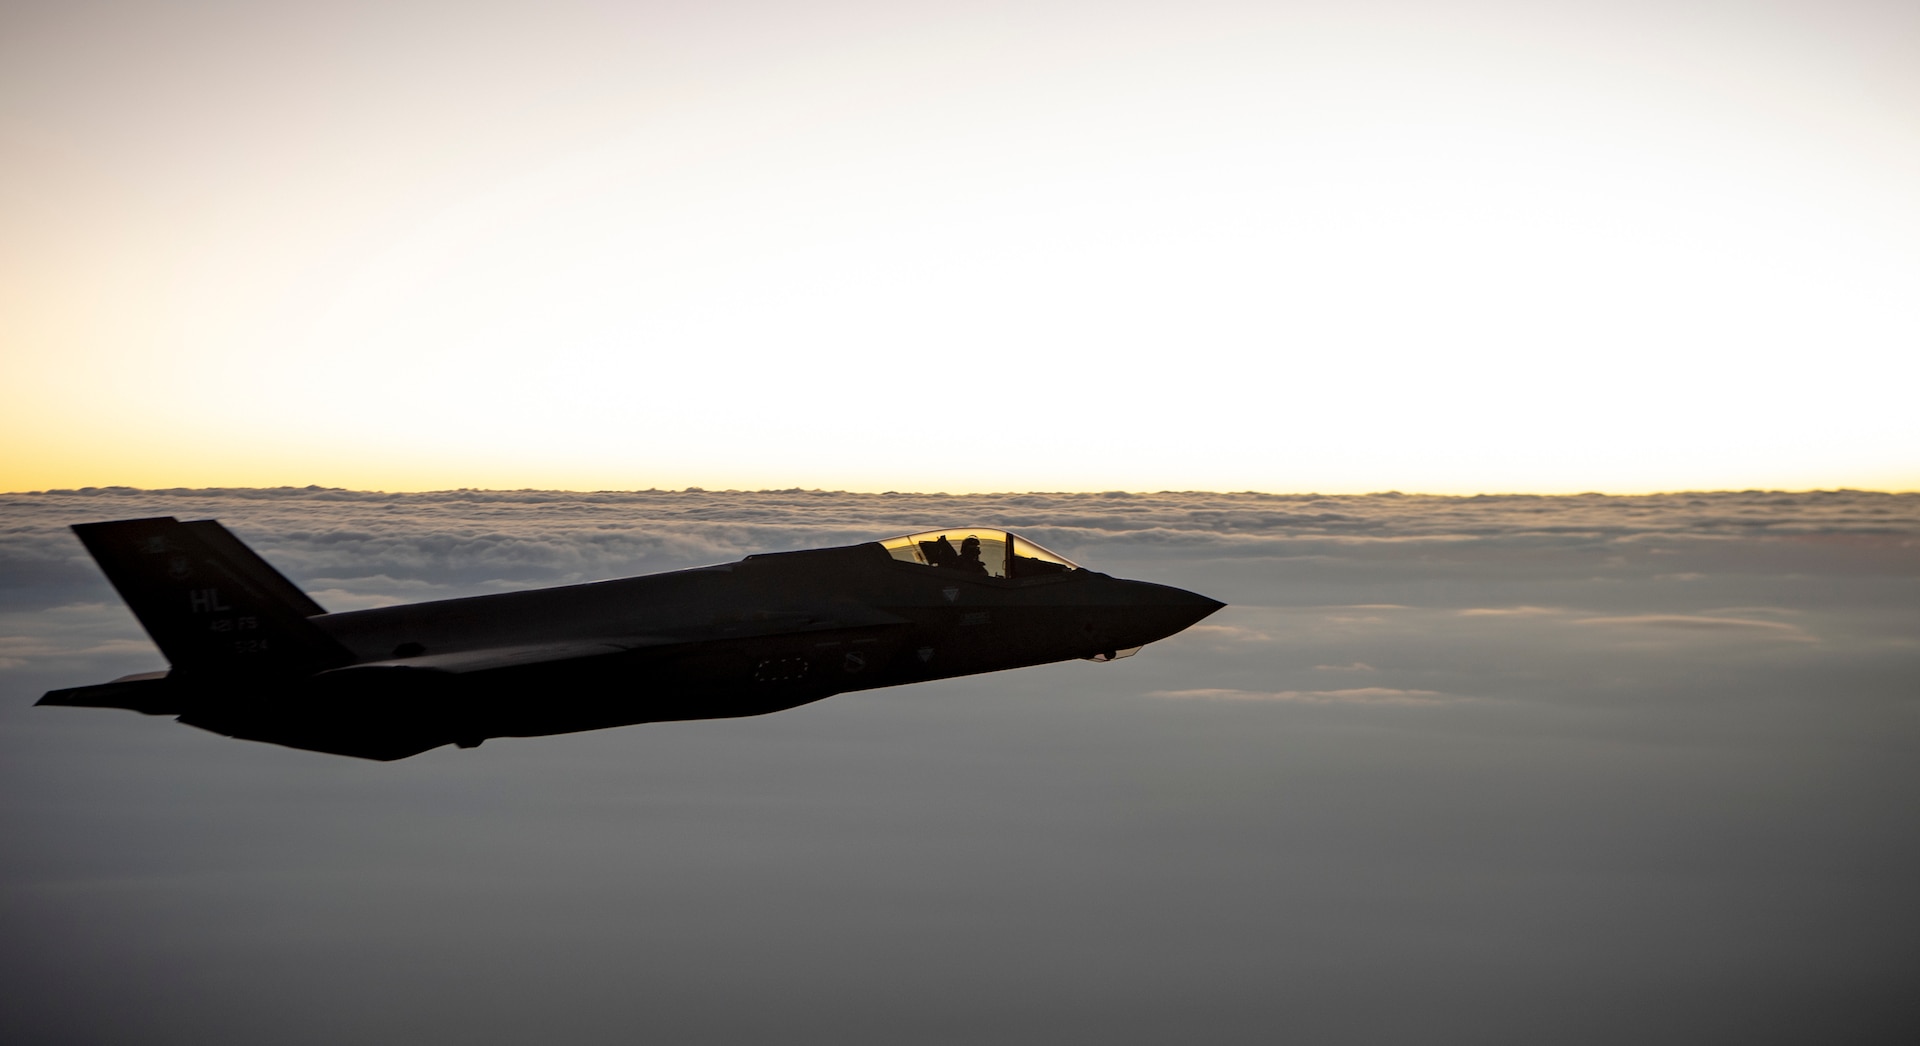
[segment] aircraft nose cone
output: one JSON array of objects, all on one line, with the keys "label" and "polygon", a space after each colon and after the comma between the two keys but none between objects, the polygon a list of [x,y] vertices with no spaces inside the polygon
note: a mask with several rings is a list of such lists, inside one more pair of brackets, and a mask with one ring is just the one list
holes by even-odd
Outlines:
[{"label": "aircraft nose cone", "polygon": [[1190,615],[1179,627],[1183,629],[1199,621],[1225,607],[1225,603],[1191,591],[1165,586],[1155,586],[1162,588],[1169,598],[1165,605],[1173,610]]},{"label": "aircraft nose cone", "polygon": [[1188,628],[1228,604],[1187,590],[1145,582],[1127,582],[1127,615],[1142,634],[1138,642],[1125,645],[1137,645],[1169,636]]}]

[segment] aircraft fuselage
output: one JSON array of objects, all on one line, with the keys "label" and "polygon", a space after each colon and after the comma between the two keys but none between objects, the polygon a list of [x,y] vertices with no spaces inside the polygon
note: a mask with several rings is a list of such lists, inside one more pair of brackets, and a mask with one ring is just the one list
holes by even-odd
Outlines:
[{"label": "aircraft fuselage", "polygon": [[782,710],[840,693],[1082,658],[1107,659],[1179,631],[1223,605],[1181,589],[1114,578],[1067,564],[1012,577],[1011,536],[1001,539],[1002,577],[908,560],[877,543],[755,556],[730,564],[594,583],[292,618],[263,606],[285,582],[262,563],[250,566],[196,550],[191,533],[165,531],[188,552],[168,564],[103,551],[114,531],[81,535],[175,664],[165,676],[51,693],[42,703],[112,705],[180,715],[181,721],[232,736],[375,758],[396,758],[449,742],[471,747],[490,737],[546,735],[658,721],[747,716]]}]

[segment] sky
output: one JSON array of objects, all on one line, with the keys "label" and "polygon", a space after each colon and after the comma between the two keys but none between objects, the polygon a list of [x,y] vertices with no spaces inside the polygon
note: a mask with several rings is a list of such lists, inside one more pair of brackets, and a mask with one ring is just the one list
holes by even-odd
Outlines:
[{"label": "sky", "polygon": [[1920,8],[1903,2],[983,3],[55,3],[18,0],[0,20],[0,491],[113,485],[629,489],[1417,491],[1435,493],[1920,487],[1920,422],[1908,401],[1920,369]]},{"label": "sky", "polygon": [[[1909,1042],[1920,1023],[1912,972],[1920,966],[1920,702],[1920,495],[1736,493],[1622,498],[1072,494],[980,496],[712,492],[375,494],[334,489],[124,490],[0,495],[0,984],[0,1040],[41,1043],[332,1043],[347,1041],[782,1043],[1711,1042]],[[769,716],[507,740],[382,764],[241,741],[123,710],[32,707],[40,693],[164,665],[64,524],[163,513],[220,519],[331,611],[620,576],[992,519],[1102,572],[1187,587],[1231,604],[1195,627],[1112,664],[1068,663],[835,697]]]}]

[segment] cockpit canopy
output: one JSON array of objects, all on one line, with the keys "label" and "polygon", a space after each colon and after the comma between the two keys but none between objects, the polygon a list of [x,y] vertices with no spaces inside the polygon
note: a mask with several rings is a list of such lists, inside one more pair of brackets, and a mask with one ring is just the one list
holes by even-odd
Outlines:
[{"label": "cockpit canopy", "polygon": [[1078,565],[1024,538],[999,530],[976,528],[952,528],[918,533],[880,542],[890,555],[897,560],[973,575],[1015,579],[1060,574],[1080,569]]}]

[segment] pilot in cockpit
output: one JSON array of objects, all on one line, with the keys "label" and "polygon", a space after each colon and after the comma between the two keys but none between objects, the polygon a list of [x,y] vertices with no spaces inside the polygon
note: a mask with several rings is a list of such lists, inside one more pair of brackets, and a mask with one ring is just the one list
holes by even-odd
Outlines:
[{"label": "pilot in cockpit", "polygon": [[962,540],[958,552],[944,533],[934,540],[919,542],[925,562],[929,565],[971,574],[988,575],[992,573],[982,560],[982,541],[976,536],[970,535]]},{"label": "pilot in cockpit", "polygon": [[981,542],[978,537],[971,535],[962,540],[957,559],[952,565],[954,569],[964,572],[984,575],[989,573],[981,558]]}]

